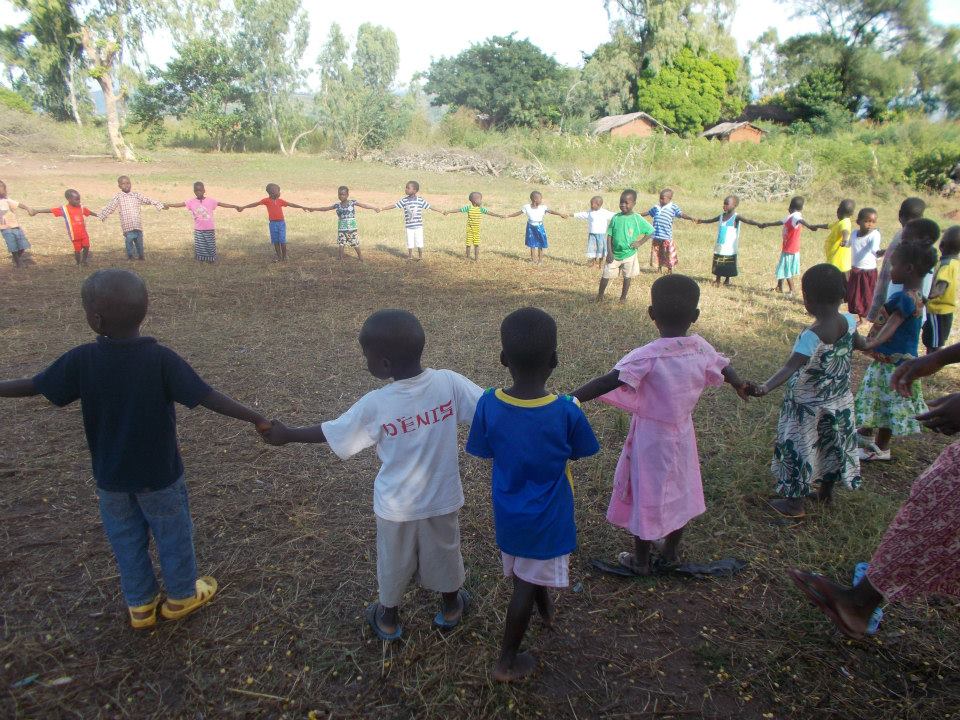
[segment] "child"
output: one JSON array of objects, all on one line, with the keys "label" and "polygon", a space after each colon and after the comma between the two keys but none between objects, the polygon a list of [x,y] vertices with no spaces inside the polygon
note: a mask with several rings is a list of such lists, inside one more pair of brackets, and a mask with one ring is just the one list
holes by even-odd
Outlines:
[{"label": "child", "polygon": [[24,256],[25,251],[31,247],[15,215],[15,210],[21,208],[32,216],[34,212],[26,205],[13,199],[8,198],[6,184],[0,180],[0,231],[12,258],[14,265],[19,268],[25,263]]},{"label": "child", "polygon": [[128,260],[133,260],[135,256],[140,261],[144,261],[144,236],[143,232],[141,206],[147,204],[151,204],[159,210],[163,210],[164,206],[161,202],[152,200],[137,192],[132,192],[132,183],[128,176],[123,175],[118,177],[117,182],[120,190],[96,215],[103,223],[110,214],[119,209],[120,222],[125,242],[125,248]]},{"label": "child", "polygon": [[275,252],[275,262],[285,262],[287,258],[287,251],[286,228],[283,207],[291,207],[304,210],[309,209],[304,206],[289,202],[279,197],[281,190],[278,184],[272,183],[265,186],[267,197],[238,208],[238,212],[261,205],[266,207],[268,214],[268,221],[270,240]]},{"label": "child", "polygon": [[[634,535],[634,552],[620,552],[618,563],[639,576],[672,569],[678,561],[678,548],[686,523],[705,511],[699,460],[692,413],[704,389],[729,382],[744,399],[748,390],[727,360],[700,336],[686,334],[699,317],[700,286],[688,276],[672,275],[657,279],[651,288],[652,304],[648,312],[662,337],[625,355],[610,373],[592,380],[573,393],[582,403],[595,398],[631,413],[631,426],[617,466],[607,520]],[[661,558],[651,559],[652,542],[665,538]]]},{"label": "child", "polygon": [[877,228],[877,211],[872,208],[862,208],[857,215],[857,229],[850,235],[851,268],[847,286],[846,298],[849,312],[858,316],[858,323],[862,323],[870,308],[877,282],[877,258],[885,254],[881,247],[881,236]]},{"label": "child", "polygon": [[77,266],[88,264],[90,250],[90,241],[84,218],[95,214],[86,207],[81,205],[81,198],[79,192],[69,188],[64,194],[67,204],[59,207],[48,209],[37,209],[30,212],[31,216],[41,213],[49,213],[56,217],[63,217],[65,222],[67,235],[73,246]]},{"label": "child", "polygon": [[588,233],[586,253],[588,267],[596,263],[596,268],[600,268],[607,257],[607,244],[606,239],[609,222],[614,217],[614,213],[602,207],[604,199],[598,195],[590,199],[590,211],[574,213],[573,217],[577,219],[586,220],[588,224]]},{"label": "child", "polygon": [[698,224],[707,224],[718,223],[718,233],[715,245],[712,269],[712,273],[715,277],[714,286],[719,287],[723,278],[723,284],[730,286],[730,280],[738,275],[737,260],[740,236],[740,224],[744,223],[758,227],[764,227],[761,223],[737,215],[737,210],[739,203],[739,198],[733,194],[725,198],[723,202],[723,210],[721,214],[712,218],[703,220],[694,220]]},{"label": "child", "polygon": [[[771,468],[781,498],[768,501],[768,505],[779,514],[792,518],[804,518],[804,499],[810,497],[825,503],[831,502],[834,487],[838,482],[851,489],[859,487],[861,480],[851,382],[853,349],[865,349],[866,342],[856,331],[856,318],[838,311],[845,296],[844,276],[835,266],[824,263],[810,268],[802,277],[803,300],[807,311],[816,321],[800,334],[785,365],[764,384],[750,387],[750,395],[762,397],[786,383]],[[811,494],[813,484],[819,484],[818,492]]]},{"label": "child", "polygon": [[508,368],[514,384],[505,389],[489,390],[479,399],[466,447],[468,454],[493,460],[492,497],[497,546],[501,549],[504,577],[513,578],[513,593],[508,607],[500,657],[491,674],[498,681],[516,681],[530,674],[536,666],[535,657],[519,650],[535,603],[546,625],[552,626],[554,611],[549,589],[569,586],[569,554],[576,549],[573,486],[568,462],[595,454],[600,448],[587,419],[574,398],[548,393],[545,384],[557,365],[557,327],[553,318],[538,308],[524,308],[507,315],[501,326],[501,363]]},{"label": "child", "polygon": [[647,212],[641,214],[646,217],[652,217],[654,232],[650,258],[650,266],[654,267],[654,251],[657,255],[659,270],[665,269],[668,274],[673,272],[673,268],[678,265],[678,255],[675,243],[673,239],[673,224],[676,217],[692,221],[695,219],[682,212],[679,206],[672,201],[674,193],[672,189],[667,188],[661,191],[659,197],[659,205],[651,207]]},{"label": "child", "polygon": [[551,209],[543,203],[542,193],[533,190],[530,194],[530,203],[523,206],[520,210],[504,217],[509,218],[517,217],[523,214],[527,216],[527,223],[525,231],[525,244],[530,250],[530,262],[536,264],[542,264],[543,252],[548,246],[547,234],[543,222],[545,215],[549,214],[564,218],[569,216]]},{"label": "child", "polygon": [[195,260],[202,262],[216,263],[217,259],[217,252],[213,214],[217,207],[226,207],[240,211],[240,206],[222,202],[205,196],[205,185],[198,180],[193,186],[195,197],[180,203],[167,204],[166,208],[185,208],[192,213],[194,220],[194,232]]},{"label": "child", "polygon": [[132,628],[140,630],[156,626],[160,594],[149,552],[150,533],[156,546],[167,595],[159,613],[168,620],[180,619],[210,601],[218,589],[213,577],[198,577],[183,465],[178,446],[174,401],[191,408],[201,405],[220,414],[255,424],[264,431],[270,426],[263,416],[210,388],[178,354],[139,333],[148,307],[147,289],[141,277],[127,270],[109,269],[96,272],[85,280],[80,295],[88,324],[97,335],[96,342],[75,347],[35,377],[0,383],[0,397],[29,397],[41,394],[59,408],[80,400],[104,529],[114,553]]},{"label": "child", "polygon": [[338,259],[343,262],[344,256],[344,247],[348,246],[353,248],[359,262],[363,261],[361,253],[356,216],[356,207],[380,212],[380,208],[357,201],[350,198],[350,192],[348,186],[339,186],[338,191],[338,203],[329,206],[314,208],[308,208],[311,212],[318,211],[323,212],[332,210],[336,212],[338,219],[337,243],[338,247]]},{"label": "child", "polygon": [[611,279],[617,274],[622,275],[623,281],[620,303],[625,303],[632,280],[639,274],[639,264],[637,248],[645,242],[653,231],[653,227],[639,215],[634,212],[637,196],[636,190],[628,189],[621,194],[619,204],[621,212],[613,217],[609,222],[605,242],[606,259],[597,295],[596,302],[601,302]]},{"label": "child", "polygon": [[[902,229],[893,236],[893,237],[884,254],[872,303],[866,319],[874,323],[878,320],[881,308],[893,293],[901,291],[902,287],[891,288],[890,277],[890,259],[893,252],[901,241]],[[898,219],[902,228],[909,222],[922,218],[926,208],[926,203],[920,198],[912,197],[904,200],[899,208]]]},{"label": "child", "polygon": [[392,205],[385,206],[382,210],[399,209],[403,210],[408,254],[408,260],[413,260],[413,251],[415,247],[420,261],[423,257],[424,236],[423,217],[424,211],[429,210],[442,214],[442,212],[433,208],[425,199],[418,195],[420,188],[419,182],[411,180],[405,186],[405,196]]},{"label": "child", "polygon": [[824,244],[824,251],[827,263],[834,265],[847,277],[851,268],[851,256],[849,240],[852,228],[851,218],[855,208],[854,200],[844,199],[839,205],[836,213],[838,220],[829,227],[829,232]]},{"label": "child", "polygon": [[803,226],[812,231],[826,228],[826,225],[810,225],[802,218],[802,211],[806,200],[801,196],[796,196],[791,199],[788,209],[788,216],[783,221],[777,222],[764,223],[762,228],[783,225],[782,238],[782,252],[776,268],[776,275],[777,283],[775,291],[783,294],[783,283],[787,282],[788,294],[794,295],[795,291],[793,279],[800,275],[800,257],[801,233]]},{"label": "child", "polygon": [[[903,290],[894,294],[883,306],[880,316],[868,335],[867,349],[873,358],[865,373],[855,400],[856,416],[862,443],[859,453],[860,461],[888,461],[892,458],[889,446],[892,437],[920,433],[920,427],[916,415],[926,412],[919,380],[913,383],[910,397],[904,397],[891,388],[891,379],[897,367],[905,361],[917,357],[922,324],[923,302],[921,291],[924,278],[937,263],[937,253],[933,246],[939,236],[939,228],[933,221],[922,219],[909,222],[903,229],[902,238],[891,259],[891,282],[902,284]],[[875,442],[871,441],[875,428],[877,432]]]},{"label": "child", "polygon": [[422,587],[442,594],[442,608],[434,618],[434,625],[443,630],[455,628],[469,609],[470,595],[461,587],[465,577],[461,552],[458,513],[464,502],[458,464],[457,425],[471,422],[482,389],[456,372],[421,368],[421,357],[425,341],[424,330],[415,316],[402,310],[380,310],[366,319],[358,337],[370,373],[379,380],[391,378],[395,381],[366,394],[340,417],[311,427],[289,428],[276,420],[263,436],[269,444],[282,445],[290,442],[325,443],[343,460],[374,444],[382,464],[373,486],[377,533],[377,575],[380,600],[369,605],[364,616],[374,633],[385,642],[399,639],[403,634],[397,610],[409,581],[416,574]]},{"label": "child", "polygon": [[940,244],[941,260],[936,272],[934,283],[926,306],[927,316],[922,333],[923,344],[929,353],[945,346],[949,338],[956,306],[958,281],[960,277],[960,226],[953,226],[944,232]]},{"label": "child", "polygon": [[[473,261],[479,261],[480,226],[482,215],[489,215],[503,219],[504,215],[492,212],[482,206],[482,193],[474,191],[469,194],[468,198],[470,205],[463,206],[457,212],[467,214],[466,238],[466,258],[470,259],[472,246],[474,250]],[[443,211],[444,216],[451,213],[447,211]]]}]

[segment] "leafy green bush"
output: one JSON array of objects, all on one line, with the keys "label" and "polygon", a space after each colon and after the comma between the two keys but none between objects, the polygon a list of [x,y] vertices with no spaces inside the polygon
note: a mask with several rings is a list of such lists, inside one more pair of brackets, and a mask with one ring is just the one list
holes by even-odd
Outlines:
[{"label": "leafy green bush", "polygon": [[0,103],[7,108],[18,111],[32,114],[33,110],[29,102],[20,95],[14,91],[6,88],[0,87]]},{"label": "leafy green bush", "polygon": [[907,177],[915,188],[937,192],[947,185],[950,180],[949,173],[960,161],[960,145],[940,146],[927,152],[916,155],[910,162],[905,171]]}]

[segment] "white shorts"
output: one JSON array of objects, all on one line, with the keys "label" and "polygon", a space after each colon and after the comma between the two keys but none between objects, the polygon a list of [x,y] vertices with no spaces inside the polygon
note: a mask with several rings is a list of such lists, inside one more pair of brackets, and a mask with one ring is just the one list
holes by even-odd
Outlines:
[{"label": "white shorts", "polygon": [[405,228],[406,233],[407,249],[423,248],[424,244],[424,230],[422,226],[421,227],[411,228]]},{"label": "white shorts", "polygon": [[639,275],[639,267],[638,254],[636,253],[630,257],[623,260],[616,260],[612,263],[605,263],[603,267],[602,278],[609,279],[619,275],[626,279],[631,279]]},{"label": "white shorts", "polygon": [[501,551],[504,577],[508,578],[515,576],[529,583],[547,587],[564,588],[569,586],[569,554],[542,560],[517,557]]}]

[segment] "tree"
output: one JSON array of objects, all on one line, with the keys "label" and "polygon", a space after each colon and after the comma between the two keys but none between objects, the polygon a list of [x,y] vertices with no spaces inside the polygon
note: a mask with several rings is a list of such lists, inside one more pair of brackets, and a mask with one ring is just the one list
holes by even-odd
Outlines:
[{"label": "tree", "polygon": [[779,53],[780,42],[776,28],[769,28],[751,43],[745,60],[749,69],[751,79],[760,98],[765,98],[778,94],[786,89],[786,76]]},{"label": "tree", "polygon": [[493,37],[462,52],[454,58],[442,58],[433,62],[429,70],[425,91],[433,95],[432,104],[460,106],[472,109],[483,115],[491,126],[532,126],[556,122],[560,119],[567,79],[565,71],[554,58],[548,56],[528,40],[518,40],[510,36]]},{"label": "tree", "polygon": [[853,119],[852,113],[844,106],[844,91],[842,83],[836,71],[829,68],[816,68],[806,74],[785,93],[785,104],[801,122],[805,123],[816,133],[828,133],[850,123]]},{"label": "tree", "polygon": [[579,76],[567,92],[565,108],[568,115],[592,118],[606,115],[627,113],[636,109],[636,91],[637,77],[641,63],[640,45],[622,28],[616,28],[610,42],[600,45],[590,56],[586,57],[584,67]]},{"label": "tree", "polygon": [[742,95],[736,94],[740,64],[738,60],[723,58],[715,54],[697,54],[688,47],[676,54],[671,64],[664,66],[655,74],[649,72],[639,80],[637,95],[638,106],[668,126],[685,135],[692,135],[714,124],[723,116],[736,116],[742,112],[744,101]]},{"label": "tree", "polygon": [[303,123],[304,115],[302,104],[295,96],[302,84],[303,74],[299,66],[308,40],[309,22],[299,0],[235,0],[239,31],[234,46],[240,57],[240,62],[246,73],[248,82],[259,102],[261,114],[272,129],[280,150],[285,155],[291,153],[284,138],[293,133],[300,133],[299,137],[317,129],[317,125],[304,129]]}]

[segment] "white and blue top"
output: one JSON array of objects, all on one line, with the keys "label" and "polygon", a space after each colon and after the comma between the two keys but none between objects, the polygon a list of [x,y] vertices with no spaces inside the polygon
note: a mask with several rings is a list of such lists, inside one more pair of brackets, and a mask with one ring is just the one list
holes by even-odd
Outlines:
[{"label": "white and blue top", "polygon": [[423,212],[431,207],[429,203],[419,195],[413,197],[405,196],[398,201],[395,206],[404,211],[405,227],[410,229],[423,227]]},{"label": "white and blue top", "polygon": [[714,253],[720,256],[735,256],[738,254],[740,227],[740,221],[734,212],[729,218],[725,220],[721,217],[718,227],[718,231]]}]

